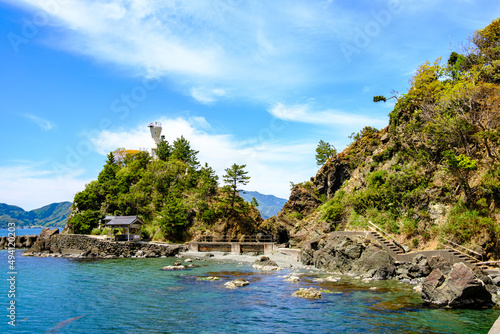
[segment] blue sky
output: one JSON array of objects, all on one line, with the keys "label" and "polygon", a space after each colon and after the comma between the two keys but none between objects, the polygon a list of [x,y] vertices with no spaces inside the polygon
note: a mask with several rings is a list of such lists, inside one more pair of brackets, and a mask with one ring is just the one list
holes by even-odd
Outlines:
[{"label": "blue sky", "polygon": [[163,133],[170,142],[183,134],[199,152],[199,160],[212,166],[221,176],[232,163],[246,164],[251,180],[246,189],[288,198],[291,183],[306,181],[316,173],[315,148],[320,139],[329,142],[340,151],[350,142],[349,135],[368,125],[381,129],[387,125],[392,103],[376,104],[372,102],[373,95],[390,95],[390,91],[406,92],[411,75],[421,63],[441,57],[446,61],[451,49],[460,52],[474,30],[483,28],[500,15],[500,1],[461,0],[271,1],[230,0],[210,1],[96,0],[0,0],[0,71],[0,138],[3,152],[0,162],[0,202],[32,209],[54,202],[69,200],[99,173],[109,152],[119,147],[131,149],[150,148],[151,140],[147,124],[155,120],[163,123]]}]

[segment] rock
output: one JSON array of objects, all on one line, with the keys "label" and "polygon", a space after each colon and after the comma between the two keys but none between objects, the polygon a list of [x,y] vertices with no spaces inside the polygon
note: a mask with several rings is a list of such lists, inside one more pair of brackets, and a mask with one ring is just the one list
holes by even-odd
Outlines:
[{"label": "rock", "polygon": [[39,235],[39,239],[45,240],[46,239],[50,239],[51,236],[59,234],[59,229],[55,228],[51,230],[50,228],[43,228]]},{"label": "rock", "polygon": [[207,258],[214,257],[214,254],[210,253],[206,253],[208,254],[205,254],[206,259]]},{"label": "rock", "polygon": [[170,266],[166,266],[161,269],[163,270],[182,270],[186,269],[186,267],[182,265],[168,265]]},{"label": "rock", "polygon": [[278,270],[283,270],[283,268],[279,267],[277,263],[274,261],[265,256],[263,256],[259,259],[257,259],[253,265],[254,270],[255,269],[267,271]]},{"label": "rock", "polygon": [[249,281],[245,279],[241,278],[240,278],[227,282],[224,284],[226,288],[230,289],[234,289],[238,287],[242,287],[248,285],[249,285]]},{"label": "rock", "polygon": [[422,284],[422,290],[421,295],[423,300],[429,304],[442,307],[463,308],[470,307],[474,308],[492,305],[492,295],[486,288],[484,282],[477,278],[473,271],[462,263],[457,263],[452,266],[451,270],[447,276],[438,268],[433,270],[424,280]]},{"label": "rock", "polygon": [[180,262],[175,262],[174,261],[173,266],[180,266],[183,264]]},{"label": "rock", "polygon": [[184,262],[185,262],[189,263],[187,262],[192,262],[193,260],[189,258],[185,259]]},{"label": "rock", "polygon": [[388,142],[390,138],[389,139],[389,134],[387,133],[385,133],[380,139],[382,143],[386,143]]},{"label": "rock", "polygon": [[312,287],[308,288],[310,289],[305,288],[301,288],[293,293],[293,296],[302,298],[311,299],[321,299],[322,297],[322,295],[320,291]]},{"label": "rock", "polygon": [[220,278],[216,276],[209,276],[207,277],[199,278],[199,280],[208,281],[213,281],[220,280]]},{"label": "rock", "polygon": [[296,282],[300,281],[300,277],[298,275],[294,274],[289,274],[291,275],[286,276],[284,280],[285,281],[292,282]]}]

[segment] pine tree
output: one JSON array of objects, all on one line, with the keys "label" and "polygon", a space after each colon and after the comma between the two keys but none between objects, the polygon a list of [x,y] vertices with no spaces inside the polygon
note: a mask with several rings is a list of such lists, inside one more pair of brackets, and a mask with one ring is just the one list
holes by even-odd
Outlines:
[{"label": "pine tree", "polygon": [[247,166],[245,165],[240,165],[234,164],[229,168],[225,169],[226,173],[223,177],[224,182],[225,182],[228,189],[229,196],[231,205],[231,210],[234,210],[234,205],[237,197],[239,197],[238,190],[238,185],[247,185],[251,177],[247,176],[248,172],[243,169]]}]

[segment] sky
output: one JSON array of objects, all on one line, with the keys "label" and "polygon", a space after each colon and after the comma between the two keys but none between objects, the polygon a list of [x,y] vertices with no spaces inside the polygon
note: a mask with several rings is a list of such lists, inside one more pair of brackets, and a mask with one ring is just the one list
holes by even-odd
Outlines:
[{"label": "sky", "polygon": [[254,0],[168,1],[134,0],[0,0],[0,140],[2,151],[0,162],[0,202],[31,210],[54,202],[69,201],[91,181],[97,178],[109,152],[121,147],[128,149],[150,149],[152,141],[147,124],[161,121],[163,134],[170,143],[182,135],[199,151],[199,162],[209,164],[221,176],[234,163],[245,166],[251,179],[245,189],[288,199],[291,184],[306,181],[316,174],[315,149],[320,140],[332,143],[340,152],[351,142],[349,135],[369,125],[379,129],[386,127],[393,102],[373,104],[373,95],[390,96],[393,91],[406,93],[411,76],[421,63],[441,57],[446,61],[451,51],[461,52],[474,31],[483,28],[500,15],[500,2],[492,0],[364,0],[354,1],[324,0],[268,1]]}]

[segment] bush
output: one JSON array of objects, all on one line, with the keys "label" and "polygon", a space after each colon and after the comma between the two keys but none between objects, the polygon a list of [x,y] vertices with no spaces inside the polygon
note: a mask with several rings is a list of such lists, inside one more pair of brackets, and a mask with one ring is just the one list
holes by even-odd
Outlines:
[{"label": "bush", "polygon": [[451,209],[446,222],[440,228],[440,234],[447,239],[452,239],[456,242],[462,244],[466,244],[470,242],[473,237],[485,232],[496,237],[499,233],[499,228],[492,218],[483,216],[477,210],[469,210],[464,204],[460,202]]}]

